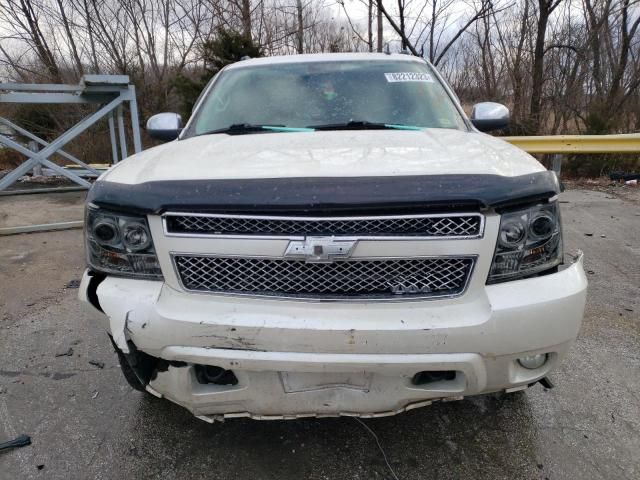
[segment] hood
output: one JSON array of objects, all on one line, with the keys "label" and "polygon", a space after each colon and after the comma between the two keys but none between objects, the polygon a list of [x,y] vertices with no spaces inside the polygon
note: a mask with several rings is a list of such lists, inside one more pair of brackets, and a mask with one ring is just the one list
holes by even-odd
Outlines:
[{"label": "hood", "polygon": [[135,184],[159,181],[188,180],[248,179],[319,177],[381,177],[418,175],[487,174],[511,177],[544,171],[544,167],[530,155],[504,141],[482,133],[443,129],[426,129],[420,131],[378,130],[331,131],[234,135],[221,134],[200,136],[171,142],[139,153],[118,164],[102,176],[101,180],[125,184]]}]

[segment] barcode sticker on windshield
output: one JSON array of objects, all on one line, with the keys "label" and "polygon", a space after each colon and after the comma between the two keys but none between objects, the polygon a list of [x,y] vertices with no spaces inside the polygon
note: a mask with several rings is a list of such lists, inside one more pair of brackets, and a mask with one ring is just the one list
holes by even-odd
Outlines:
[{"label": "barcode sticker on windshield", "polygon": [[395,72],[393,73],[385,73],[386,80],[390,83],[401,82],[428,82],[432,83],[433,79],[431,75],[427,73],[407,72]]}]

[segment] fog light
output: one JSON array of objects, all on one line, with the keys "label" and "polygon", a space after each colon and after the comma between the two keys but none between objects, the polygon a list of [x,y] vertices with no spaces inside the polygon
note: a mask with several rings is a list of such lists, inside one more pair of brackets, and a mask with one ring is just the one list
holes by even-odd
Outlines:
[{"label": "fog light", "polygon": [[521,366],[528,369],[535,369],[539,368],[544,365],[547,360],[548,354],[537,354],[535,355],[527,356],[517,359]]}]

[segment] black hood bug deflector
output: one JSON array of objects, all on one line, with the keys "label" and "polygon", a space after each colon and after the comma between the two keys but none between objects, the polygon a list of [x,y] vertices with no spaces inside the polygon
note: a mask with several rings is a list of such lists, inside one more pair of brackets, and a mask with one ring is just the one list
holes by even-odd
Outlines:
[{"label": "black hood bug deflector", "polygon": [[560,192],[557,176],[551,170],[513,177],[485,174],[426,175],[414,176],[284,178],[155,181],[132,185],[105,181],[97,181],[88,194],[87,201],[100,207],[140,214],[158,214],[166,211],[281,214],[290,213],[334,214],[369,213],[383,214],[388,213],[437,210],[441,211],[490,208],[499,209],[521,204],[546,200]]}]

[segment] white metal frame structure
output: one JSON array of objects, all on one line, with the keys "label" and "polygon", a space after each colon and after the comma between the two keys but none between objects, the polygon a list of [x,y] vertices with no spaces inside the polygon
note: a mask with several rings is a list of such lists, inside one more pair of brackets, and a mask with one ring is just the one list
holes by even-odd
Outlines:
[{"label": "white metal frame structure", "polygon": [[[0,134],[0,143],[26,156],[27,160],[0,179],[0,192],[8,188],[29,171],[38,167],[45,167],[85,188],[89,188],[91,183],[77,174],[50,161],[48,157],[56,153],[81,167],[86,171],[97,176],[100,172],[73,156],[62,150],[63,147],[100,120],[107,116],[110,133],[112,164],[128,157],[124,121],[123,103],[128,102],[132,129],[133,148],[136,154],[142,150],[135,89],[130,83],[128,75],[84,75],[79,85],[0,83],[0,103],[45,104],[100,104],[99,109],[81,120],[53,141],[49,143],[21,127],[0,116],[0,123],[43,148],[35,152],[6,135]],[[118,133],[116,140],[116,121]]]}]

